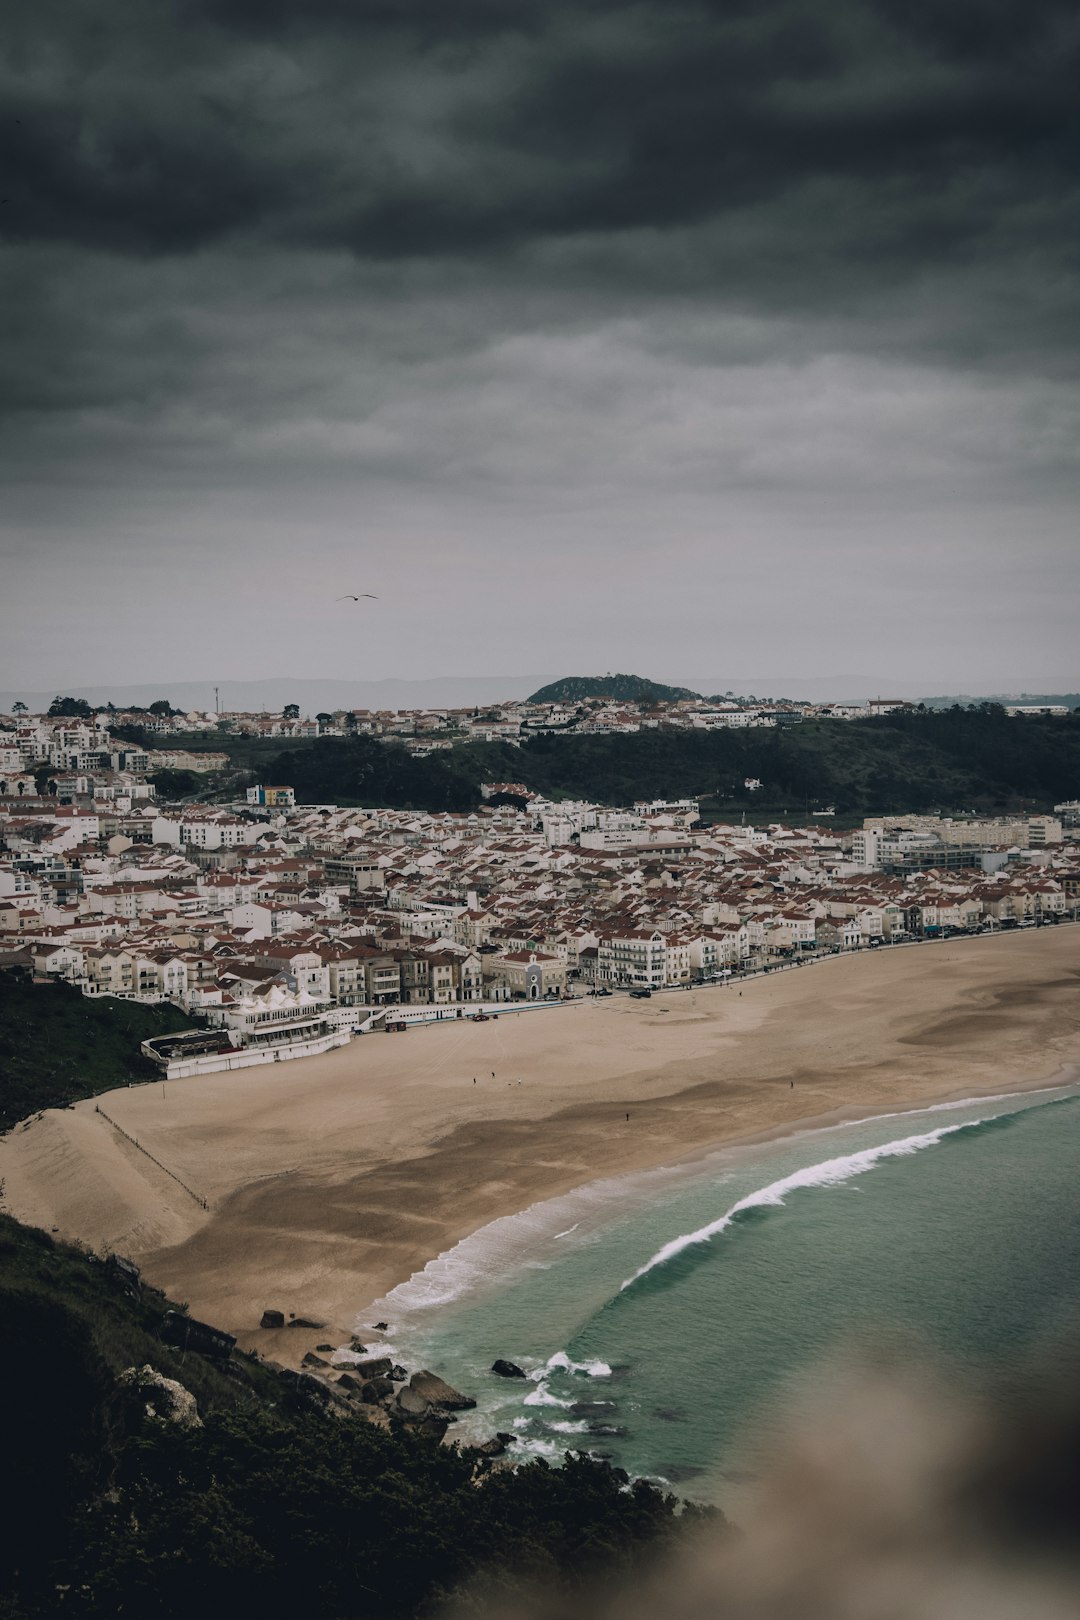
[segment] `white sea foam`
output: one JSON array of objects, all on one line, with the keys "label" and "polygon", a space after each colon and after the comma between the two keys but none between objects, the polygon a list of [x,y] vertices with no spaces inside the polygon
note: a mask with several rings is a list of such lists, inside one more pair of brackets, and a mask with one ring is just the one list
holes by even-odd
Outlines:
[{"label": "white sea foam", "polygon": [[574,1404],[571,1400],[561,1398],[553,1394],[544,1383],[540,1382],[535,1389],[523,1398],[523,1404],[527,1406],[553,1406],[567,1408]]},{"label": "white sea foam", "polygon": [[[516,1214],[496,1220],[430,1261],[368,1310],[365,1320],[377,1315],[411,1319],[416,1312],[435,1311],[457,1299],[501,1284],[515,1267],[535,1258],[538,1246],[571,1237],[583,1225],[585,1216],[607,1220],[609,1211],[619,1212],[648,1189],[664,1188],[687,1177],[707,1173],[712,1153],[695,1163],[685,1162],[595,1182],[557,1199],[538,1203]],[[957,1110],[1016,1099],[1023,1104],[1027,1098],[1076,1084],[1077,1072],[1067,1068],[1059,1080],[1035,1091],[1005,1092],[990,1097],[924,1105],[913,1109],[795,1131],[795,1139],[872,1126],[879,1120]],[[725,1146],[713,1151],[727,1161],[733,1152],[744,1157],[746,1150]],[[576,1217],[566,1228],[559,1224],[569,1216]]]},{"label": "white sea foam", "polygon": [[565,1351],[560,1350],[550,1357],[546,1364],[546,1370],[554,1371],[558,1370],[570,1373],[580,1373],[592,1377],[611,1377],[611,1366],[600,1360],[585,1362],[573,1362]]},{"label": "white sea foam", "polygon": [[588,1432],[588,1422],[584,1420],[548,1420],[546,1427],[553,1432],[565,1434],[576,1434]]},{"label": "white sea foam", "polygon": [[732,1206],[723,1216],[691,1233],[680,1235],[667,1243],[621,1285],[621,1292],[655,1269],[665,1264],[690,1247],[708,1242],[725,1231],[741,1213],[759,1207],[782,1206],[788,1194],[803,1188],[839,1185],[854,1177],[868,1172],[883,1160],[911,1155],[938,1144],[945,1137],[981,1124],[984,1120],[974,1119],[918,1135],[911,1136],[805,1167],[750,1194]]}]

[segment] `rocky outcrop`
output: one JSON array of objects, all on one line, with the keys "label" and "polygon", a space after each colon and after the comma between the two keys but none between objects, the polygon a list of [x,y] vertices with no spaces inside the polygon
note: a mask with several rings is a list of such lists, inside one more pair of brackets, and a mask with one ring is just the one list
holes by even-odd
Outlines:
[{"label": "rocky outcrop", "polygon": [[262,1314],[260,1325],[260,1329],[279,1329],[285,1327],[285,1317],[282,1311],[267,1308]]},{"label": "rocky outcrop", "polygon": [[365,1403],[376,1404],[381,1402],[394,1393],[394,1386],[387,1377],[375,1377],[364,1383],[361,1390],[361,1398]]},{"label": "rocky outcrop", "polygon": [[427,1370],[422,1370],[412,1375],[409,1386],[433,1407],[443,1411],[469,1410],[475,1408],[476,1402],[473,1398],[463,1395],[435,1374]]},{"label": "rocky outcrop", "polygon": [[408,1380],[409,1375],[407,1370],[396,1363],[390,1370],[388,1375],[394,1382],[403,1382]]},{"label": "rocky outcrop", "polygon": [[175,1423],[184,1429],[202,1427],[195,1398],[181,1383],[165,1376],[149,1365],[138,1368],[128,1368],[119,1375],[118,1383],[121,1388],[137,1396],[141,1402],[146,1416]]},{"label": "rocky outcrop", "polygon": [[338,1377],[336,1381],[338,1386],[344,1389],[348,1392],[356,1392],[361,1390],[362,1386],[359,1380],[347,1373],[345,1373]]},{"label": "rocky outcrop", "polygon": [[235,1337],[206,1323],[190,1317],[181,1311],[169,1309],[164,1313],[159,1331],[160,1337],[164,1343],[185,1351],[191,1351],[215,1359],[227,1359],[231,1354],[236,1342]]},{"label": "rocky outcrop", "polygon": [[494,1361],[491,1368],[492,1372],[501,1377],[508,1378],[525,1379],[527,1375],[524,1370],[511,1361],[500,1358]]},{"label": "rocky outcrop", "polygon": [[427,1416],[430,1410],[430,1403],[426,1398],[409,1385],[398,1390],[395,1401],[396,1408],[405,1418],[418,1420]]},{"label": "rocky outcrop", "polygon": [[315,1353],[310,1351],[305,1353],[302,1358],[301,1365],[307,1367],[325,1368],[329,1365],[324,1359]]},{"label": "rocky outcrop", "polygon": [[390,1375],[392,1367],[391,1357],[382,1357],[359,1361],[354,1365],[353,1370],[357,1376],[364,1380],[375,1378],[385,1378]]}]

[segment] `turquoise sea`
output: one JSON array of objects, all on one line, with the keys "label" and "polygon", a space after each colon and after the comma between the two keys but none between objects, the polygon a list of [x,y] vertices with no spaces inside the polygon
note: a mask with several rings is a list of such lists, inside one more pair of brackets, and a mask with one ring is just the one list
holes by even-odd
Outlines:
[{"label": "turquoise sea", "polygon": [[[513,1432],[516,1454],[560,1458],[568,1447],[599,1451],[635,1474],[666,1479],[682,1493],[731,1505],[741,1479],[737,1436],[766,1424],[769,1407],[790,1379],[836,1350],[860,1345],[924,1346],[968,1377],[1029,1353],[1080,1316],[1080,1086],[1070,1082],[1045,1090],[951,1104],[798,1134],[767,1145],[719,1150],[695,1162],[592,1185],[489,1226],[432,1263],[360,1318],[360,1327],[382,1315],[389,1324],[388,1342],[406,1364],[430,1366],[478,1399],[479,1407],[457,1429],[463,1438]],[[524,1382],[491,1375],[494,1358],[509,1358],[530,1374]]]}]

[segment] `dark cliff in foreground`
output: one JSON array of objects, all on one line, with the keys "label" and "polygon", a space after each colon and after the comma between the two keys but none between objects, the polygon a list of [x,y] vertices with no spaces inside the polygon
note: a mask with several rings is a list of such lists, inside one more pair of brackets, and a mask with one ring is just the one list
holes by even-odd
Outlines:
[{"label": "dark cliff in foreground", "polygon": [[237,1611],[263,1616],[414,1616],[480,1584],[505,1590],[535,1579],[570,1591],[583,1577],[636,1570],[698,1514],[643,1482],[632,1485],[602,1462],[575,1456],[560,1470],[539,1463],[486,1475],[477,1454],[438,1443],[399,1424],[377,1428],[314,1380],[280,1373],[219,1343],[206,1354],[167,1345],[170,1303],[117,1268],[0,1216],[0,1385],[6,1392],[4,1463],[9,1492],[0,1541],[0,1617],[9,1620],[59,1614],[189,1616]]}]

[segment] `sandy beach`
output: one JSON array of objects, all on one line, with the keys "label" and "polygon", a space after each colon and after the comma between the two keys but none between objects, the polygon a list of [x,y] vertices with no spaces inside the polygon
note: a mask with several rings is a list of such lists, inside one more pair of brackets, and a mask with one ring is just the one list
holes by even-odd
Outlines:
[{"label": "sandy beach", "polygon": [[[600,1177],[667,1163],[723,1142],[782,1132],[812,1120],[839,1119],[1044,1082],[1080,1060],[1080,927],[1060,927],[839,958],[731,987],[594,1001],[477,1024],[466,1022],[361,1038],[320,1058],[122,1090],[35,1118],[0,1142],[6,1209],[24,1221],[136,1259],[150,1280],[201,1316],[280,1356],[282,1335],[262,1336],[256,1326],[267,1305],[349,1329],[367,1304],[481,1225]],[[112,1120],[209,1205],[208,1210],[108,1122]]]}]

